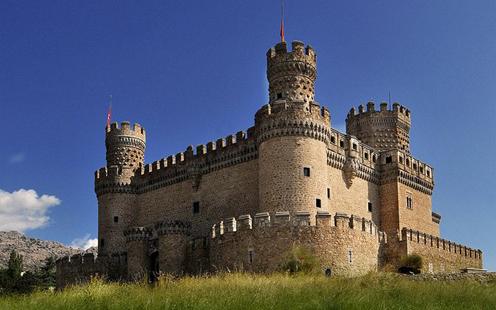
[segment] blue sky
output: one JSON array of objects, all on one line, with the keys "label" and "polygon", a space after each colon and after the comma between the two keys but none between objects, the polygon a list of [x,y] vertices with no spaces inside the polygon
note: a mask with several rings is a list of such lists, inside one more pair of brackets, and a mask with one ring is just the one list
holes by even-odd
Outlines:
[{"label": "blue sky", "polygon": [[[265,52],[278,41],[279,1],[13,1],[0,1],[0,122],[5,133],[0,154],[0,196],[20,205],[14,210],[0,210],[0,227],[16,225],[32,236],[60,241],[67,244],[97,237],[97,206],[93,188],[93,171],[105,164],[104,132],[108,95],[113,94],[113,119],[140,122],[147,130],[147,163],[183,150],[188,146],[207,142],[252,126],[255,111],[267,101],[267,84],[265,76]],[[434,166],[436,186],[433,198],[434,211],[442,214],[442,237],[485,250],[485,267],[496,271],[495,180],[496,116],[496,1],[448,1],[302,1],[286,0],[286,39],[301,40],[312,45],[318,53],[317,101],[331,109],[333,127],[343,129],[347,110],[363,102],[386,100],[390,91],[393,101],[398,101],[412,110],[411,148],[414,156]]]}]

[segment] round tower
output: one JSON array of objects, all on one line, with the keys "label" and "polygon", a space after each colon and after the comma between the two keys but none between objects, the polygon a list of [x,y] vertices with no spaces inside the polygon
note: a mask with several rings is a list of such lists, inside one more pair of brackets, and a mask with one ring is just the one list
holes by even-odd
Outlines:
[{"label": "round tower", "polygon": [[305,47],[302,42],[296,41],[292,43],[292,51],[287,51],[285,42],[279,43],[267,52],[267,78],[269,82],[269,103],[260,109],[255,115],[255,128],[259,158],[259,211],[273,214],[280,211],[289,211],[293,213],[300,211],[310,212],[310,218],[315,219],[315,215],[318,210],[328,210],[327,195],[327,147],[330,135],[330,118],[329,111],[314,101],[314,84],[316,76],[316,56],[314,51],[310,46]]},{"label": "round tower", "polygon": [[316,77],[316,55],[313,49],[309,46],[305,47],[303,42],[297,41],[292,41],[292,51],[288,53],[286,42],[281,42],[267,52],[267,76],[269,83],[269,102],[273,102],[279,99],[285,99],[289,101],[295,101],[307,103],[314,101],[314,85]]},{"label": "round tower", "polygon": [[132,181],[136,170],[143,166],[146,143],[146,134],[144,129],[138,123],[131,127],[129,122],[122,122],[120,126],[116,123],[112,123],[110,127],[106,127],[106,140],[105,138],[107,166],[96,172],[95,179],[95,191],[97,196],[99,208],[99,239],[98,246],[99,254],[104,254],[121,253],[126,252],[126,241],[124,235],[124,231],[132,225],[132,221],[135,216],[135,199],[136,197]]},{"label": "round tower", "polygon": [[346,130],[347,134],[352,135],[356,137],[363,142],[373,147],[378,150],[385,150],[398,149],[410,153],[410,145],[409,134],[411,123],[411,113],[406,107],[402,106],[398,103],[393,104],[392,109],[388,109],[388,104],[384,102],[380,104],[380,110],[377,111],[373,102],[368,102],[366,110],[360,105],[357,112],[353,107],[347,115],[346,124]]},{"label": "round tower", "polygon": [[106,153],[107,167],[117,166],[122,173],[121,174],[123,179],[131,177],[138,168],[144,164],[144,156],[146,144],[146,137],[145,130],[139,124],[135,124],[132,129],[129,122],[122,122],[120,129],[117,123],[112,123],[110,127],[106,127],[106,138],[105,142],[106,146]]}]

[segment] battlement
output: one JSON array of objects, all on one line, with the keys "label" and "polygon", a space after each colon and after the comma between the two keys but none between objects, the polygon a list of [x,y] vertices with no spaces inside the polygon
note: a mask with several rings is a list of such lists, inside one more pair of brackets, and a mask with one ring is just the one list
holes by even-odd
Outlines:
[{"label": "battlement", "polygon": [[146,141],[146,133],[144,128],[140,124],[136,123],[131,127],[130,122],[124,121],[120,125],[116,122],[111,123],[110,125],[105,128],[107,137],[118,136],[131,136],[142,139],[144,141]]},{"label": "battlement", "polygon": [[371,221],[355,215],[350,216],[343,213],[336,213],[333,217],[329,212],[323,211],[319,211],[315,217],[316,226],[311,226],[310,213],[305,211],[296,212],[292,214],[288,211],[282,211],[271,215],[269,212],[256,213],[253,218],[251,215],[242,215],[237,218],[228,218],[212,226],[211,238],[214,239],[229,233],[234,233],[240,231],[253,231],[264,228],[277,227],[296,227],[312,229],[318,229],[324,227],[331,227],[335,229],[347,229],[359,231],[374,237],[378,237],[378,242],[387,242],[387,237],[385,233],[378,230],[377,226]]},{"label": "battlement", "polygon": [[305,118],[309,118],[321,121],[330,127],[330,113],[328,108],[324,106],[320,106],[317,102],[311,102],[308,106],[304,106],[292,103],[284,99],[279,99],[261,107],[257,112],[255,116],[256,125],[264,120],[276,117],[293,118],[297,118],[303,121]]},{"label": "battlement", "polygon": [[427,247],[434,248],[451,253],[454,255],[460,256],[471,259],[476,260],[482,261],[482,251],[479,249],[473,249],[460,244],[428,234],[415,230],[407,228],[403,228],[401,232],[401,241],[405,241],[418,244]]},{"label": "battlement", "polygon": [[366,109],[363,105],[359,105],[357,110],[354,106],[351,108],[347,116],[347,119],[350,119],[358,117],[369,116],[372,114],[386,116],[394,116],[399,118],[410,123],[411,115],[410,110],[406,107],[396,102],[392,104],[392,108],[388,107],[388,102],[382,102],[377,110],[373,101],[367,102]]},{"label": "battlement", "polygon": [[254,145],[253,128],[249,128],[248,132],[242,131],[237,132],[235,135],[229,135],[224,138],[220,138],[215,141],[209,142],[206,144],[197,145],[195,149],[191,145],[187,147],[185,151],[164,158],[145,165],[135,172],[135,176],[140,177],[157,175],[158,173],[162,174],[171,169],[190,164],[199,163],[208,159],[210,162],[215,159],[236,151],[246,153],[253,151]]},{"label": "battlement", "polygon": [[268,63],[278,58],[284,61],[292,60],[296,60],[306,62],[311,64],[316,62],[316,55],[314,50],[309,44],[305,47],[304,43],[300,41],[294,40],[292,43],[292,51],[288,51],[286,42],[281,42],[277,44],[273,47],[268,50],[267,55],[267,59]]}]

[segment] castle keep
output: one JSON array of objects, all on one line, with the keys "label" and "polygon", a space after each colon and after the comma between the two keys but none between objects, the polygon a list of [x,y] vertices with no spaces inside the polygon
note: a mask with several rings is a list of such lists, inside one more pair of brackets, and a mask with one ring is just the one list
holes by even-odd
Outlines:
[{"label": "castle keep", "polygon": [[184,152],[145,164],[146,133],[143,127],[125,122],[107,127],[105,140],[107,166],[95,172],[95,190],[98,201],[98,257],[92,255],[67,257],[57,261],[57,279],[60,287],[97,273],[120,279],[129,279],[161,273],[180,274],[209,272],[226,269],[259,272],[271,272],[279,269],[287,253],[295,246],[305,247],[314,254],[323,270],[330,269],[334,275],[358,275],[388,267],[398,268],[402,257],[414,253],[424,257],[424,272],[457,272],[464,268],[482,268],[482,252],[441,238],[439,231],[441,216],[433,212],[431,196],[434,186],[434,172],[431,166],[413,157],[410,151],[409,131],[412,124],[410,109],[397,103],[376,105],[372,102],[351,109],[346,118],[346,134],[332,128],[329,110],[315,101],[316,53],[311,47],[295,40],[290,48],[283,41],[267,51],[267,76],[269,83],[269,102],[256,111],[254,127],[203,145],[189,146]]}]

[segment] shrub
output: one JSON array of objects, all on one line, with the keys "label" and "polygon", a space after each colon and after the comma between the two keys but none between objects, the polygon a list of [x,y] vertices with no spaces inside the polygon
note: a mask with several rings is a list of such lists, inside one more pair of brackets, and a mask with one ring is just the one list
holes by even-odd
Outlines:
[{"label": "shrub", "polygon": [[406,256],[402,258],[400,263],[400,267],[398,271],[402,273],[411,274],[409,273],[417,274],[421,272],[423,261],[422,257],[416,254],[412,254]]},{"label": "shrub", "polygon": [[301,272],[304,273],[309,273],[315,271],[317,268],[318,263],[316,258],[311,251],[304,247],[298,245],[294,245],[286,254],[283,262],[281,265],[281,270],[292,274]]}]

